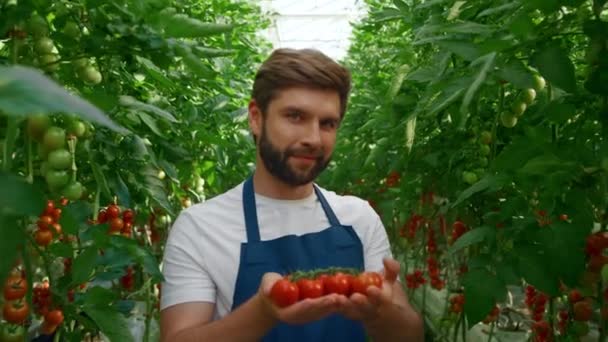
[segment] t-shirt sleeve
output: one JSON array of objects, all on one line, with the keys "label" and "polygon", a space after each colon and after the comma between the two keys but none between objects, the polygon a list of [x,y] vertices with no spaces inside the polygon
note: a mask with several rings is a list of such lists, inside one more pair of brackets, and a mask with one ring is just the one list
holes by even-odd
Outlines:
[{"label": "t-shirt sleeve", "polygon": [[216,287],[207,270],[205,263],[204,252],[200,245],[203,240],[195,223],[191,215],[186,211],[180,214],[174,223],[168,237],[164,252],[162,268],[164,279],[161,289],[161,310],[173,305],[189,302],[205,302],[216,303]]},{"label": "t-shirt sleeve", "polygon": [[365,202],[365,211],[370,219],[369,229],[366,235],[366,242],[364,246],[365,269],[368,271],[374,271],[378,272],[384,269],[383,259],[387,257],[392,258],[391,248],[386,230],[378,214]]}]

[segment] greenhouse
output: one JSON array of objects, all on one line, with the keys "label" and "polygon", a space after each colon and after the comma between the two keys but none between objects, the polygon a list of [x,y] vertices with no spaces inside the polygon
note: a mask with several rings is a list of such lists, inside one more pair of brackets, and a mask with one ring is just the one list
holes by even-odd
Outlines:
[{"label": "greenhouse", "polygon": [[324,0],[42,1],[0,0],[0,281],[4,289],[0,302],[0,342],[19,341],[401,341],[543,342],[608,341],[608,2],[604,0]]}]

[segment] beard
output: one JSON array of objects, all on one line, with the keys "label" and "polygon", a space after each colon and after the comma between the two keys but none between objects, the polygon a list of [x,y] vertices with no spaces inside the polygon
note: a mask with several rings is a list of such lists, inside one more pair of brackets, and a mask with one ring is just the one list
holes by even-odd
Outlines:
[{"label": "beard", "polygon": [[[288,147],[286,150],[282,151],[278,148],[267,138],[265,123],[263,124],[262,131],[259,142],[259,149],[261,158],[267,170],[274,176],[286,184],[293,186],[300,186],[308,183],[314,180],[328,165],[331,159],[331,156],[325,160],[323,150],[318,151],[310,148],[301,148],[297,149]],[[311,155],[316,157],[314,165],[310,168],[306,170],[298,170],[292,167],[288,162],[289,158],[298,155]]]}]

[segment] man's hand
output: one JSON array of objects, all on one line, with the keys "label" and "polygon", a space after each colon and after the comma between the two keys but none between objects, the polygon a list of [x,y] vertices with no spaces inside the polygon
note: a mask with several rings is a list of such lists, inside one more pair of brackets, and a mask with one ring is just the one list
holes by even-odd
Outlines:
[{"label": "man's hand", "polygon": [[314,299],[306,299],[284,308],[280,308],[273,303],[270,297],[270,293],[273,285],[283,277],[277,273],[268,273],[263,276],[258,295],[261,299],[263,310],[272,319],[291,324],[303,324],[321,319],[333,313],[338,312],[339,308],[340,296],[344,301],[346,297],[333,294]]},{"label": "man's hand", "polygon": [[346,317],[355,320],[359,320],[365,322],[372,322],[378,317],[382,308],[393,305],[393,287],[399,273],[400,265],[397,261],[390,259],[384,259],[384,269],[383,273],[384,277],[381,289],[374,287],[367,288],[367,296],[358,293],[352,294],[349,299],[340,295],[339,302],[340,312]]}]

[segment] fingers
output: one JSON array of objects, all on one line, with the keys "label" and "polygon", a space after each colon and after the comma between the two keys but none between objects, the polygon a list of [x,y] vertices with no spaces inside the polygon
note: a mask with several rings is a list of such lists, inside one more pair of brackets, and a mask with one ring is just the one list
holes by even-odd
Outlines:
[{"label": "fingers", "polygon": [[396,281],[397,278],[399,274],[400,268],[400,264],[396,260],[389,258],[385,258],[383,259],[384,267],[384,273],[385,279],[391,283],[395,281]]},{"label": "fingers", "polygon": [[276,281],[277,281],[284,277],[278,273],[270,272],[265,274],[264,275],[262,279],[262,287],[264,295],[269,296],[272,288]]},{"label": "fingers", "polygon": [[309,322],[323,318],[333,313],[338,312],[339,306],[339,295],[328,295],[323,297],[314,299],[306,299],[283,309],[279,309],[278,315],[280,320],[288,323],[299,324]]}]

